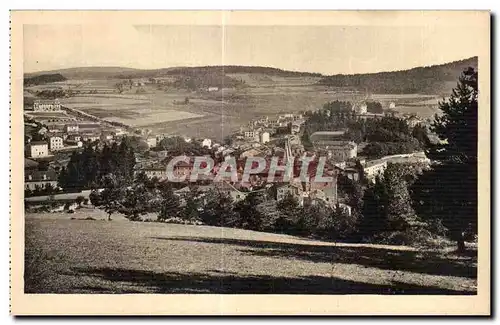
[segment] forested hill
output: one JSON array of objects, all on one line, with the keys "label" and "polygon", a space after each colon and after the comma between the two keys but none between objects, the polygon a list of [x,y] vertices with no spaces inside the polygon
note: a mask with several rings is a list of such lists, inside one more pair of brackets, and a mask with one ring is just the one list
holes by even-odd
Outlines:
[{"label": "forested hill", "polygon": [[45,74],[53,74],[58,73],[69,79],[112,79],[117,78],[128,79],[173,76],[183,76],[216,75],[220,76],[228,74],[247,73],[263,74],[272,76],[289,77],[323,77],[318,73],[291,71],[276,68],[256,66],[200,66],[198,67],[176,67],[157,69],[138,69],[115,67],[84,67],[63,69],[57,70],[32,73],[26,75],[26,77],[33,77]]},{"label": "forested hill", "polygon": [[455,86],[458,78],[462,71],[469,66],[477,69],[478,63],[477,56],[467,59],[453,62],[445,64],[422,67],[399,71],[364,74],[344,75],[334,75],[325,77],[319,81],[319,84],[334,87],[350,88],[375,93],[382,93],[401,94],[405,93],[438,94],[449,94],[450,90]]},{"label": "forested hill", "polygon": [[67,80],[64,76],[58,73],[53,73],[55,74],[42,74],[37,76],[29,77],[24,78],[24,85],[27,86],[44,84],[54,82],[58,82]]}]

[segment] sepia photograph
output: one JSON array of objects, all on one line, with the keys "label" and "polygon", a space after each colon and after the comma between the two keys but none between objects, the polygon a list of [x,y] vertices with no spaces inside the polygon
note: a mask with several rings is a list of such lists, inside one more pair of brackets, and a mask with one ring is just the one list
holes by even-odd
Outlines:
[{"label": "sepia photograph", "polygon": [[[11,16],[12,67],[11,140],[11,242],[12,312],[21,314],[60,313],[94,314],[241,314],[295,314],[316,312],[322,314],[490,314],[490,164],[490,13],[486,11],[361,11],[343,12],[229,11],[145,12],[123,11],[12,11]],[[160,306],[164,299],[192,302]],[[119,298],[133,306],[124,313]]]}]

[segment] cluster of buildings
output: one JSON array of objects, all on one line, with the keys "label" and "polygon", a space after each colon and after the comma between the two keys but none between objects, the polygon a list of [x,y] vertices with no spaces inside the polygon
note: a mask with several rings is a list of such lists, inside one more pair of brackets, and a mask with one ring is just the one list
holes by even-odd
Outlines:
[{"label": "cluster of buildings", "polygon": [[[300,204],[313,204],[319,200],[332,205],[337,203],[336,182],[336,177],[333,177],[334,181],[329,183],[322,183],[311,181],[316,175],[316,170],[310,170],[310,181],[305,182],[300,178],[302,159],[307,153],[303,152],[293,152],[292,147],[293,141],[299,141],[298,136],[287,135],[284,147],[277,145],[246,142],[229,145],[212,144],[211,148],[213,153],[221,158],[215,165],[209,175],[199,175],[198,181],[205,181],[203,188],[208,189],[212,188],[226,191],[236,201],[244,199],[249,193],[267,189],[271,186],[277,186],[277,191],[274,200],[282,200],[284,191],[295,195]],[[168,154],[158,151],[156,155],[156,163],[145,165],[136,165],[137,172],[144,172],[147,177],[168,180],[167,167],[169,160],[162,160],[158,155],[168,158]],[[222,182],[213,181],[224,161],[230,158],[236,158],[236,172],[239,180],[235,183],[228,179]],[[243,174],[247,158],[257,157],[261,158],[266,162],[266,166],[260,171],[251,175],[248,181],[243,181]],[[286,178],[283,171],[273,172],[274,180],[271,184],[267,182],[271,171],[271,160],[277,157],[284,166],[288,161],[293,160],[293,173],[290,178]],[[175,177],[189,176],[193,170],[194,158],[189,163],[182,161],[175,164],[173,168],[173,173]],[[330,162],[325,171],[326,175],[335,175],[340,169]],[[196,140],[186,139],[186,141],[197,141],[208,145],[209,141]],[[186,179],[185,183],[189,183],[189,179]],[[152,162],[151,158],[148,163]]]},{"label": "cluster of buildings", "polygon": [[84,142],[92,142],[97,141],[112,142],[127,133],[122,129],[118,127],[111,127],[87,118],[73,114],[71,110],[65,110],[57,98],[53,100],[35,100],[33,104],[32,111],[25,111],[25,117],[29,120],[34,122],[25,122],[25,126],[37,128],[38,123],[43,126],[37,130],[38,135],[37,138],[42,138],[44,141],[32,141],[33,134],[26,134],[26,156],[35,159],[52,156],[56,152],[67,150],[74,150],[82,147]]},{"label": "cluster of buildings", "polygon": [[54,126],[44,126],[37,132],[45,139],[42,141],[32,141],[29,135],[27,138],[26,147],[27,151],[26,153],[29,158],[42,158],[51,156],[55,152],[76,150],[83,147],[84,142],[90,142],[101,141],[111,143],[115,141],[119,137],[125,134],[121,129],[116,129],[104,128],[98,123],[87,123],[76,123]]},{"label": "cluster of buildings", "polygon": [[[197,142],[201,147],[209,149],[215,157],[222,158],[214,168],[215,173],[222,162],[229,157],[237,157],[239,180],[246,160],[251,157],[263,157],[268,164],[264,170],[252,175],[248,182],[208,182],[198,187],[198,191],[205,192],[213,188],[226,192],[236,201],[242,200],[251,192],[266,190],[271,186],[276,186],[275,200],[279,201],[292,194],[301,204],[314,204],[319,201],[332,205],[339,205],[337,190],[337,176],[341,174],[358,181],[363,176],[370,180],[383,173],[391,159],[382,159],[367,162],[357,157],[358,145],[354,142],[345,140],[345,130],[315,132],[309,136],[314,148],[313,152],[306,152],[301,142],[301,134],[306,120],[302,114],[287,113],[274,117],[267,116],[255,120],[240,128],[239,132],[234,136],[230,145],[223,145],[209,138],[199,139],[184,138],[185,143]],[[51,156],[55,153],[67,150],[78,150],[86,141],[110,143],[120,140],[127,132],[118,127],[110,127],[101,123],[85,121],[67,114],[58,101],[35,101],[32,114],[27,116],[45,126],[37,132],[43,137],[44,141],[33,141],[28,137],[26,144],[26,158],[25,189],[32,191],[47,186],[57,187],[57,173],[51,170],[41,171],[37,168],[38,161]],[[299,171],[294,169],[293,177],[285,181],[283,175],[278,173],[273,184],[265,182],[269,175],[271,157],[280,157],[284,163],[291,160],[298,160],[302,157],[327,157],[328,162],[324,172],[334,178],[331,182],[306,182],[298,177]],[[136,172],[144,172],[147,177],[164,180],[168,178],[166,167],[170,152],[157,148],[146,155],[136,154]],[[146,129],[141,137],[150,149],[157,147],[160,142],[168,136],[164,134],[151,135]],[[174,165],[174,175],[178,177],[191,175],[193,163],[180,162]],[[360,103],[354,107],[358,116],[375,117],[381,114],[368,113],[366,104]],[[188,186],[175,192],[181,196],[190,191]],[[152,79],[143,82],[159,84],[164,83],[163,79]],[[418,122],[414,117],[409,117],[417,126]],[[206,91],[218,91],[218,89],[209,89]],[[207,181],[214,180],[210,176]],[[202,175],[199,180],[204,180]]]},{"label": "cluster of buildings", "polygon": [[291,127],[290,134],[296,134],[300,132],[300,128],[306,122],[302,114],[287,113],[271,118],[267,116],[255,120],[240,128],[240,132],[239,136],[242,138],[263,142],[268,142],[270,136],[274,135],[280,128],[284,128]]},{"label": "cluster of buildings", "polygon": [[39,170],[39,163],[33,160],[29,159],[25,159],[25,173],[25,179],[24,186],[26,190],[34,191],[44,189],[51,187],[54,189],[58,186],[57,178],[57,174],[54,170],[50,169],[44,170]]},{"label": "cluster of buildings", "polygon": [[349,160],[353,159],[357,157],[357,144],[352,141],[347,141],[343,139],[346,132],[346,130],[340,130],[336,131],[319,131],[314,133],[310,135],[310,140],[314,146],[316,150],[326,154],[329,157],[336,162],[340,162]]}]

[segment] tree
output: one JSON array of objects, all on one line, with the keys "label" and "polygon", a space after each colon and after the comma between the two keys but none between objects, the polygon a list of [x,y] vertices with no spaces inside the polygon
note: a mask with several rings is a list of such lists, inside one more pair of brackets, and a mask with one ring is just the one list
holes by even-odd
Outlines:
[{"label": "tree", "polygon": [[255,192],[251,192],[246,196],[244,200],[240,201],[235,205],[234,210],[238,215],[237,224],[233,225],[235,226],[251,230],[262,230],[263,215],[257,208],[258,205],[263,202],[263,198],[259,193]]},{"label": "tree", "polygon": [[123,201],[125,194],[125,189],[123,185],[123,181],[114,175],[109,175],[104,178],[103,182],[104,188],[100,193],[96,191],[92,192],[95,194],[91,198],[92,202],[94,206],[102,208],[108,215],[108,221],[111,221],[111,216],[112,214],[120,211],[123,207],[122,201]]},{"label": "tree", "polygon": [[436,116],[431,130],[436,133],[442,142],[431,147],[427,152],[427,156],[437,162],[431,170],[425,172],[416,182],[413,187],[413,192],[415,209],[424,217],[432,219],[440,219],[448,231],[449,237],[457,242],[458,251],[462,253],[465,249],[464,236],[467,231],[477,232],[477,154],[478,124],[477,120],[478,74],[473,68],[467,68],[460,77],[456,87],[447,101],[440,102],[439,107],[442,112],[441,116]]},{"label": "tree", "polygon": [[185,204],[181,212],[182,219],[193,221],[199,219],[201,201],[200,203],[200,197],[201,193],[198,190],[196,186],[190,187],[190,192],[186,195],[185,200]]},{"label": "tree", "polygon": [[425,127],[419,124],[415,126],[412,131],[412,136],[419,141],[420,145],[424,148],[430,146],[430,141],[428,137],[427,131]]},{"label": "tree", "polygon": [[383,180],[380,176],[377,176],[374,183],[370,184],[364,192],[362,211],[362,216],[359,227],[359,233],[361,237],[372,237],[388,229],[386,214],[387,216],[387,206],[388,196],[387,189]]},{"label": "tree", "polygon": [[412,206],[412,203],[409,191],[409,182],[413,182],[412,174],[415,175],[415,170],[411,167],[400,164],[389,164],[384,173],[384,179],[387,192],[387,204],[386,215],[389,231],[400,231],[404,232],[417,225],[421,225]]},{"label": "tree", "polygon": [[68,173],[66,168],[64,166],[60,171],[58,177],[58,185],[64,189],[67,187],[68,183]]},{"label": "tree", "polygon": [[118,83],[116,83],[115,86],[116,89],[120,94],[123,93],[124,89],[124,84],[120,82]]},{"label": "tree", "polygon": [[51,183],[47,183],[44,188],[44,192],[48,195],[49,195],[53,194],[55,190],[52,184]]},{"label": "tree", "polygon": [[202,206],[202,211],[200,217],[204,223],[208,225],[219,226],[232,226],[236,223],[235,216],[233,212],[233,201],[231,197],[224,192],[217,189],[214,189],[207,192],[204,198],[205,198],[204,204]]},{"label": "tree", "polygon": [[381,102],[369,101],[367,103],[366,101],[367,107],[367,112],[380,114],[384,112]]},{"label": "tree", "polygon": [[172,188],[169,183],[164,182],[159,186],[160,196],[160,202],[159,200],[160,205],[158,219],[160,221],[164,221],[169,218],[177,217],[180,212],[180,206],[179,199],[174,193]]},{"label": "tree", "polygon": [[429,153],[431,156],[439,152],[444,152],[444,155],[438,155],[436,158],[440,161],[449,161],[461,163],[477,163],[477,152],[478,126],[477,121],[478,117],[477,113],[478,105],[478,73],[472,68],[467,68],[460,77],[456,88],[452,90],[452,94],[447,101],[443,101],[439,103],[439,107],[442,112],[440,116],[436,115],[432,127],[432,131],[436,133],[440,139],[446,140],[446,143],[442,143],[435,146]]},{"label": "tree", "polygon": [[121,203],[121,207],[119,211],[123,213],[128,220],[135,221],[141,221],[141,216],[153,210],[152,203],[152,193],[145,188],[144,184],[135,184],[133,187],[129,188],[125,191],[125,195],[123,200]]},{"label": "tree", "polygon": [[278,202],[277,206],[279,214],[279,217],[276,219],[274,227],[278,232],[285,233],[294,233],[296,229],[296,224],[299,217],[301,208],[298,201],[292,194],[288,193],[282,200]]},{"label": "tree", "polygon": [[77,206],[81,206],[85,200],[84,196],[77,196],[77,199],[76,197],[75,202],[79,205]]}]

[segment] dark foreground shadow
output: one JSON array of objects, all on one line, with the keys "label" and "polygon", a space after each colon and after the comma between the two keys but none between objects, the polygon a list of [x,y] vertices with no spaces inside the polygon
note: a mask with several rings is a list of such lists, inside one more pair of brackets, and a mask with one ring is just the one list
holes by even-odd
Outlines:
[{"label": "dark foreground shadow", "polygon": [[410,251],[364,246],[328,246],[272,242],[266,241],[231,239],[227,238],[185,237],[154,237],[159,240],[180,241],[190,241],[217,244],[224,244],[243,247],[240,252],[253,255],[291,259],[299,259],[313,262],[334,263],[355,264],[387,270],[395,270],[436,275],[463,277],[477,279],[477,252],[469,252],[468,256],[456,257],[445,257],[440,252],[426,251]]},{"label": "dark foreground shadow", "polygon": [[87,276],[102,283],[102,280],[110,281],[111,285],[95,285],[82,287],[60,288],[57,293],[75,293],[84,291],[90,293],[132,293],[136,292],[161,293],[208,293],[231,294],[380,294],[384,295],[393,294],[416,294],[467,295],[475,294],[475,292],[456,291],[432,287],[427,287],[397,282],[390,285],[378,285],[345,280],[332,277],[313,276],[292,278],[265,276],[237,276],[231,273],[222,272],[209,274],[195,273],[160,273],[148,271],[113,268],[72,268],[66,275],[81,276]]}]

